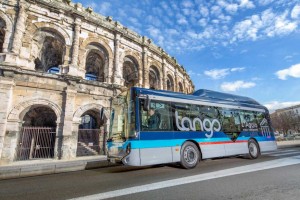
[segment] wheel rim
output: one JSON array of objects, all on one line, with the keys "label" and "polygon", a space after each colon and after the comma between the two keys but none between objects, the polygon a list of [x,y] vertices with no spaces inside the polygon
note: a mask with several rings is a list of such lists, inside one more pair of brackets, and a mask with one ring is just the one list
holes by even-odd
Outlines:
[{"label": "wheel rim", "polygon": [[186,162],[187,163],[190,165],[194,164],[196,163],[198,158],[197,153],[197,152],[193,147],[189,146],[187,146],[184,150],[184,159]]},{"label": "wheel rim", "polygon": [[258,151],[257,147],[254,143],[250,143],[249,146],[249,151],[251,155],[251,156],[256,157],[258,153]]}]

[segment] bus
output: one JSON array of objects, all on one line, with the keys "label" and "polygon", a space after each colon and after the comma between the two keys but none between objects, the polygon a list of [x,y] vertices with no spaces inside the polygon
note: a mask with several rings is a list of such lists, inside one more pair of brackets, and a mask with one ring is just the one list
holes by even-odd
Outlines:
[{"label": "bus", "polygon": [[111,99],[110,113],[109,136],[107,140],[107,157],[109,162],[133,166],[143,166],[170,163],[180,163],[182,167],[187,169],[194,168],[201,160],[205,159],[238,155],[245,155],[251,159],[255,159],[259,157],[262,152],[277,150],[277,145],[271,125],[268,109],[251,98],[202,89],[190,94],[159,90],[155,90],[136,87],[130,89]]}]

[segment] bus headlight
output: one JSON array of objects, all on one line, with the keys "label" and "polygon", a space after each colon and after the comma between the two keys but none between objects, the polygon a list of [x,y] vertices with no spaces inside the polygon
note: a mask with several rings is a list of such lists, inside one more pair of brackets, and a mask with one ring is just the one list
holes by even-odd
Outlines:
[{"label": "bus headlight", "polygon": [[131,143],[128,143],[128,144],[126,148],[126,153],[127,155],[130,154],[131,150]]}]

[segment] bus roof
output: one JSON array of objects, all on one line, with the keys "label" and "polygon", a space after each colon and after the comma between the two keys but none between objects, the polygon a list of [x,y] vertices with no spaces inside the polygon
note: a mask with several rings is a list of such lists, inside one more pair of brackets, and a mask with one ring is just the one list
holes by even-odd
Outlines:
[{"label": "bus roof", "polygon": [[155,90],[136,87],[131,88],[136,91],[137,91],[138,94],[150,95],[154,95],[173,98],[192,100],[200,101],[205,102],[220,103],[218,104],[230,105],[247,107],[258,108],[266,110],[268,109],[253,99],[248,97],[235,95],[231,94],[214,91],[210,90],[202,89],[196,91],[192,94],[187,94],[176,92],[161,90]]}]

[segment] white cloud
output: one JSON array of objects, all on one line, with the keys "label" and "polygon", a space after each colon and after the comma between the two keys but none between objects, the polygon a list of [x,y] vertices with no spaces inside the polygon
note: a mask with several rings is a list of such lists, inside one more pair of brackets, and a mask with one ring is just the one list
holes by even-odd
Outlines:
[{"label": "white cloud", "polygon": [[252,1],[248,0],[240,0],[240,5],[238,5],[242,8],[249,8],[247,9],[255,8],[255,6]]},{"label": "white cloud", "polygon": [[291,18],[296,19],[300,18],[300,5],[296,5],[292,10],[291,14]]},{"label": "white cloud", "polygon": [[242,71],[246,68],[244,67],[240,67],[238,68],[231,68],[230,72],[231,71],[233,72],[238,71]]},{"label": "white cloud", "polygon": [[272,9],[268,9],[263,11],[261,15],[255,14],[241,21],[236,23],[233,27],[233,37],[232,35],[231,43],[238,41],[249,40],[255,41],[255,40],[267,37],[272,37],[286,35],[295,31],[298,27],[298,23],[295,19],[294,21],[289,18],[289,14],[288,10],[284,11],[281,13],[274,13]]},{"label": "white cloud", "polygon": [[300,78],[300,62],[299,64],[293,65],[290,67],[286,69],[280,70],[275,73],[279,79],[284,80],[286,80],[288,76],[290,76],[296,78]]},{"label": "white cloud", "polygon": [[271,113],[278,109],[286,108],[292,106],[300,104],[300,101],[291,102],[287,102],[271,101],[273,102],[269,102],[263,105],[268,108],[270,112]]},{"label": "white cloud", "polygon": [[264,6],[269,4],[273,2],[275,0],[259,0],[258,2],[259,4]]},{"label": "white cloud", "polygon": [[219,79],[224,77],[228,75],[229,73],[229,69],[214,69],[212,70],[204,71],[204,74],[207,76],[211,77],[213,79]]},{"label": "white cloud", "polygon": [[251,88],[257,85],[253,82],[245,82],[241,80],[237,80],[239,81],[231,82],[225,82],[221,84],[221,89],[226,92],[232,92],[236,91],[240,89],[244,89]]},{"label": "white cloud", "polygon": [[223,78],[228,75],[232,72],[240,72],[244,70],[246,68],[242,67],[240,68],[232,68],[216,69],[208,70],[204,71],[204,74],[215,80]]}]

